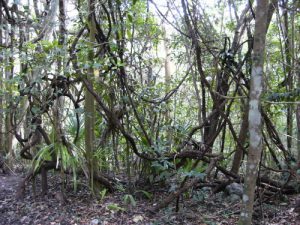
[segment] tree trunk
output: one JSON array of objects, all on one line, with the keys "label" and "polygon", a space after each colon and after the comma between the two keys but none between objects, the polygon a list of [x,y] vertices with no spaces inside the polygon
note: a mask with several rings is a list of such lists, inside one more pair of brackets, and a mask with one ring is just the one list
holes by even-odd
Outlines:
[{"label": "tree trunk", "polygon": [[[166,94],[169,92],[171,79],[171,65],[169,53],[168,38],[166,25],[163,24],[163,40],[165,55],[164,63],[165,75],[165,86]],[[167,103],[166,106],[167,108],[165,112],[165,117],[166,123],[167,125],[171,125],[170,106],[170,101],[165,102]],[[169,128],[167,130],[166,136],[168,144],[168,148],[170,149],[172,148],[171,143],[172,145],[172,131],[169,126]]]},{"label": "tree trunk", "polygon": [[[85,111],[85,148],[88,166],[89,174],[89,181],[93,191],[94,170],[93,155],[95,140],[94,132],[95,116],[94,96],[85,88],[85,103],[84,107]],[[88,12],[89,39],[90,43],[88,57],[90,62],[92,63],[94,59],[94,53],[93,49],[95,41],[95,17],[94,19],[95,4],[94,0],[88,0]],[[93,84],[94,71],[91,64],[87,72],[87,78],[91,85]]]},{"label": "tree trunk", "polygon": [[[62,138],[63,134],[62,125],[62,120],[64,101],[64,96],[61,96],[56,99],[53,110],[54,131],[54,143],[60,145],[62,145]],[[58,43],[63,52],[64,52],[66,48],[65,43],[66,28],[64,27],[66,26],[65,21],[66,17],[65,12],[65,0],[59,0],[59,32]],[[65,78],[64,63],[64,59],[63,57],[59,57],[57,63],[57,76],[61,75]],[[62,165],[60,173],[61,177],[61,189],[62,195],[63,197],[65,191],[64,182],[65,178],[64,169]],[[61,154],[61,159],[62,157],[62,151],[57,154]],[[59,94],[58,92],[57,95]]]},{"label": "tree trunk", "polygon": [[[242,148],[237,144],[232,165],[231,172],[235,174],[238,174],[241,163],[244,153]],[[248,128],[248,107],[244,107],[246,108],[243,116],[242,123],[240,128],[239,137],[239,141],[243,146],[248,136],[246,131]]]},{"label": "tree trunk", "polygon": [[[293,90],[293,86],[292,65],[292,50],[290,44],[289,23],[288,12],[289,11],[285,9],[288,7],[287,3],[288,5],[287,0],[283,1],[283,32],[284,44],[285,64],[285,72],[287,76],[286,79],[286,86],[287,92],[289,92]],[[292,148],[293,122],[293,105],[288,103],[287,108],[287,115],[286,119],[287,123],[287,148],[290,154]]]},{"label": "tree trunk", "polygon": [[[297,126],[297,164],[299,167],[300,163],[300,104],[297,104],[296,116]],[[295,72],[297,75],[297,88],[300,88],[300,72],[298,70]],[[299,8],[300,7],[300,3],[299,1],[295,1],[295,7]],[[300,64],[299,60],[297,60],[296,63],[296,67],[299,68]],[[298,49],[296,50],[300,50],[300,46],[298,42]],[[300,31],[299,27],[298,30],[297,34],[299,35]]]},{"label": "tree trunk", "polygon": [[[299,105],[298,103],[296,112],[297,126],[297,164],[300,165],[300,104]],[[297,79],[299,79],[298,84],[298,89],[300,85],[300,83],[299,85],[300,81],[300,78]]]},{"label": "tree trunk", "polygon": [[[6,63],[5,74],[5,79],[7,80],[11,80],[13,76],[14,68],[13,64],[14,64],[13,60],[14,50],[13,44],[15,39],[14,37],[15,31],[14,32],[14,27],[11,23],[10,27],[7,23],[7,27],[5,35],[5,45],[8,45],[10,38],[10,44],[11,42],[9,54],[5,56]],[[5,114],[5,132],[6,138],[4,139],[5,141],[5,145],[6,153],[10,154],[10,159],[14,158],[14,154],[12,146],[12,141],[13,137],[11,132],[12,128],[11,123],[11,114],[10,110],[7,110]],[[5,102],[7,109],[12,109],[11,108],[11,102],[10,104],[11,98],[12,89],[11,85],[7,84],[5,88],[7,90],[7,94],[5,96]]]},{"label": "tree trunk", "polygon": [[257,0],[257,4],[253,50],[253,55],[252,60],[253,60],[251,77],[250,90],[249,113],[249,141],[250,145],[249,148],[247,166],[244,187],[244,192],[242,201],[242,205],[239,224],[247,225],[251,225],[253,210],[254,196],[259,165],[262,149],[262,117],[260,107],[260,98],[263,88],[262,83],[264,59],[265,44],[267,29],[267,18],[268,14],[266,13],[268,4],[268,0]]},{"label": "tree trunk", "polygon": [[[2,132],[3,132],[4,124],[4,115],[1,111],[0,115],[0,158],[2,154],[3,156],[5,152],[3,151],[4,149],[4,136]],[[2,66],[0,69],[0,88],[2,91],[3,87],[3,83],[2,83],[4,71]],[[0,97],[0,110],[2,111],[4,109],[3,102],[3,98],[1,94]],[[0,45],[2,45],[3,35],[2,30],[4,29],[0,29]],[[0,10],[0,24],[3,24],[3,17],[2,10]],[[0,60],[0,64],[4,63],[3,62],[3,55],[1,51]],[[0,9],[2,9],[2,1],[0,1]]]}]

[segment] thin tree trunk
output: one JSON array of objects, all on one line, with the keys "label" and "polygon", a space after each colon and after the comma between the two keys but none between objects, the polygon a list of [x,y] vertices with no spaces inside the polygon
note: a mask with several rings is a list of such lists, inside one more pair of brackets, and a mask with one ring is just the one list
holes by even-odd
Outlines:
[{"label": "thin tree trunk", "polygon": [[[5,79],[8,80],[12,79],[14,69],[13,62],[13,58],[14,50],[13,46],[14,40],[14,36],[15,32],[13,23],[12,25],[11,23],[9,27],[7,23],[7,27],[5,37],[5,43],[8,47],[9,40],[10,38],[10,50],[9,55],[5,55],[6,65],[7,65],[5,69]],[[11,112],[7,110],[5,117],[5,132],[6,136],[5,141],[5,145],[6,153],[10,153],[10,159],[14,158],[14,154],[12,146],[12,141],[13,137],[11,132],[12,128],[11,123]],[[9,85],[5,87],[7,91],[7,95],[6,93],[5,98],[6,107],[11,110],[10,103],[12,90],[10,86]],[[10,14],[13,15],[13,13]]]},{"label": "thin tree trunk", "polygon": [[253,50],[253,60],[251,77],[250,90],[249,113],[249,148],[247,166],[244,187],[244,192],[242,201],[242,205],[239,224],[247,225],[251,225],[253,211],[254,197],[259,165],[263,146],[262,143],[262,117],[260,107],[260,98],[263,88],[262,84],[264,59],[265,44],[267,29],[267,18],[268,14],[266,13],[268,6],[268,0],[257,0],[257,4],[254,39]]},{"label": "thin tree trunk", "polygon": [[[300,166],[300,104],[297,104],[296,116],[297,124],[297,165]],[[300,74],[299,70],[295,71],[295,72],[297,75],[297,87],[300,88]],[[297,8],[299,8],[300,6],[300,2],[295,0],[294,2],[294,6]],[[300,64],[299,60],[297,60],[296,63],[297,68],[299,68]],[[299,36],[300,32],[300,28],[298,28],[297,36]],[[298,46],[298,51],[300,51],[300,41],[298,40],[299,41]]]},{"label": "thin tree trunk", "polygon": [[[85,147],[89,173],[89,180],[92,190],[94,189],[94,166],[93,153],[95,146],[94,147],[95,141],[94,131],[95,117],[95,113],[94,98],[92,94],[85,88],[85,103],[84,107],[85,111]],[[91,64],[94,59],[94,53],[93,49],[95,41],[95,17],[94,19],[95,4],[94,0],[88,0],[88,17],[89,35],[90,47],[88,55],[88,58]],[[91,65],[87,72],[87,78],[90,82],[91,86],[93,83],[94,71]]]},{"label": "thin tree trunk", "polygon": [[[168,39],[167,30],[164,24],[163,25],[163,40],[165,55],[165,61],[164,59],[165,66],[164,64],[165,72],[165,88],[167,94],[168,92],[170,87],[171,77],[171,65],[169,53]],[[169,100],[166,105],[167,108],[165,112],[165,119],[167,124],[170,125],[171,121],[170,110],[169,106],[170,108]],[[169,149],[173,148],[172,147],[171,145],[172,141],[172,130],[169,128],[167,131],[166,136],[168,144]]]},{"label": "thin tree trunk", "polygon": [[[3,156],[5,152],[2,150],[6,149],[4,147],[4,134],[3,136],[4,120],[3,113],[0,113],[0,158],[3,153]],[[1,91],[3,88],[3,84],[2,79],[3,81],[3,76],[4,72],[3,67],[0,67],[0,87]],[[0,1],[0,24],[3,24],[2,4],[2,1]],[[3,43],[3,32],[2,34],[3,29],[0,29],[0,45],[4,44]],[[1,111],[4,109],[3,104],[3,99],[1,94],[0,97],[0,109]],[[1,51],[0,58],[0,64],[4,63],[3,62],[3,55]]]},{"label": "thin tree trunk", "polygon": [[[297,163],[300,167],[300,104],[299,105],[298,103],[296,112],[297,126]],[[298,88],[300,88],[300,76],[298,79]]]},{"label": "thin tree trunk", "polygon": [[[283,12],[284,10],[283,17],[283,32],[284,44],[285,64],[285,71],[287,75],[286,80],[287,78],[286,87],[288,92],[293,90],[293,79],[291,67],[292,59],[292,54],[291,56],[292,50],[290,45],[289,26],[288,10],[286,10],[287,6],[287,1],[283,1]],[[293,128],[293,105],[288,103],[287,108],[287,115],[286,119],[287,123],[287,148],[289,152],[291,152],[292,144],[292,138],[293,132],[292,134]]]},{"label": "thin tree trunk", "polygon": [[[248,107],[244,107],[246,108],[243,116],[242,123],[240,128],[239,137],[239,141],[243,146],[245,142],[247,137],[248,136],[246,131],[248,128]],[[241,163],[244,153],[242,148],[238,145],[236,147],[236,152],[235,152],[231,170],[232,173],[237,174],[238,174]]]},{"label": "thin tree trunk", "polygon": [[[61,127],[63,110],[64,101],[64,97],[62,96],[56,99],[53,111],[54,117],[54,141],[55,145],[56,143],[60,145],[62,142],[61,137],[64,135]],[[65,0],[59,0],[59,32],[58,43],[63,53],[65,49],[65,43],[66,27],[65,21],[66,17],[65,12]],[[63,77],[65,76],[64,71],[64,59],[63,57],[59,57],[57,63],[57,75],[62,75]],[[64,184],[65,176],[63,167],[61,167],[61,186],[62,196],[64,195],[65,189]],[[62,152],[59,153],[62,154]]]}]

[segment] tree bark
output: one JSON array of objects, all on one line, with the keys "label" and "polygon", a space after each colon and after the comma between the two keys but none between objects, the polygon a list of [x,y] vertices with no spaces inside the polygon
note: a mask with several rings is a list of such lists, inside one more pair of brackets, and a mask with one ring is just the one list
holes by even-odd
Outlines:
[{"label": "tree bark", "polygon": [[[2,154],[3,156],[5,152],[3,151],[4,149],[4,135],[2,134],[4,126],[4,118],[3,113],[0,113],[0,158]],[[0,89],[3,89],[3,83],[2,83],[4,71],[2,66],[0,69]],[[0,110],[2,111],[4,108],[3,102],[3,98],[1,94],[0,97]],[[0,45],[2,45],[3,35],[2,29],[0,29]],[[3,17],[2,10],[0,10],[0,24],[3,24]],[[4,63],[3,62],[3,57],[4,57],[2,52],[1,51],[0,58],[0,64]],[[0,9],[2,9],[2,1],[0,1]]]},{"label": "tree bark", "polygon": [[[285,74],[287,75],[286,80],[286,91],[289,92],[293,90],[293,86],[292,65],[292,51],[290,42],[289,21],[288,10],[284,9],[288,7],[288,4],[286,0],[282,2],[284,10],[283,15],[283,35],[284,43],[285,65],[284,63]],[[292,146],[293,125],[293,105],[288,103],[287,108],[287,115],[286,119],[287,127],[287,148],[289,152],[291,152]]]},{"label": "tree bark", "polygon": [[263,87],[262,83],[264,59],[265,44],[267,29],[267,18],[268,14],[264,13],[268,10],[268,0],[257,0],[257,4],[253,50],[253,55],[252,60],[253,60],[251,76],[250,89],[249,114],[249,143],[250,143],[248,155],[244,192],[242,201],[242,205],[239,224],[247,225],[251,225],[252,218],[255,189],[262,149],[262,117],[260,107],[260,98]]},{"label": "tree bark", "polygon": [[[171,65],[169,48],[168,44],[168,38],[167,29],[165,24],[162,24],[163,36],[163,40],[165,55],[164,63],[165,81],[165,91],[167,94],[170,88],[171,76]],[[165,115],[166,124],[171,125],[171,121],[170,108],[170,101],[167,101]],[[168,128],[167,131],[166,135],[167,141],[169,146],[168,147],[170,150],[172,147],[172,132],[170,128]]]},{"label": "tree bark", "polygon": [[[93,191],[94,170],[93,155],[95,140],[94,132],[95,118],[95,113],[94,98],[90,92],[85,88],[85,103],[84,107],[85,111],[85,148],[88,166],[89,174],[89,181]],[[94,0],[88,0],[88,12],[89,40],[90,43],[88,57],[90,62],[92,63],[94,59],[94,51],[93,49],[95,41],[95,17],[94,19],[95,4]],[[91,64],[87,72],[87,78],[91,85],[93,84],[94,71]]]},{"label": "tree bark", "polygon": [[[297,164],[300,165],[300,104],[297,104],[296,116],[297,122]],[[299,79],[298,84],[298,89],[300,85],[300,78],[297,79]]]},{"label": "tree bark", "polygon": [[[247,134],[246,130],[248,129],[248,107],[246,107],[243,117],[241,126],[238,139],[242,146],[243,145],[244,145],[248,135]],[[232,173],[238,174],[242,159],[243,159],[244,152],[241,146],[237,145],[236,148],[236,152],[235,152],[231,170]]]},{"label": "tree bark", "polygon": [[[6,62],[5,73],[5,79],[10,81],[13,77],[14,67],[14,57],[13,59],[14,52],[15,32],[15,27],[13,23],[11,23],[10,26],[6,23],[7,27],[5,35],[5,45],[10,48],[9,54],[6,54],[5,58]],[[12,143],[13,137],[11,132],[12,128],[11,123],[11,119],[12,113],[8,110],[5,114],[5,132],[6,138],[4,139],[5,143],[5,145],[6,153],[10,154],[10,159],[14,158],[14,154],[12,146]],[[12,89],[10,85],[9,84],[4,88],[7,90],[7,94],[5,94],[5,102],[7,109],[12,109],[11,108],[11,105],[10,100],[11,102]],[[10,38],[10,46],[8,46],[9,40]],[[13,13],[11,13],[12,19],[13,17]]]}]

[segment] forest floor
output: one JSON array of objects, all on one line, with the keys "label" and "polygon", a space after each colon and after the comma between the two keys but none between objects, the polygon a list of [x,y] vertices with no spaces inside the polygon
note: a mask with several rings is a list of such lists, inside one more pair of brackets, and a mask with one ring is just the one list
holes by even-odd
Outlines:
[{"label": "forest floor", "polygon": [[[239,213],[239,201],[233,201],[221,193],[213,195],[198,191],[192,196],[184,196],[184,200],[180,200],[180,210],[176,213],[174,203],[165,209],[155,214],[146,213],[149,207],[156,203],[167,195],[167,191],[162,189],[157,191],[150,200],[142,196],[134,196],[134,200],[128,205],[124,199],[125,194],[121,191],[111,194],[106,194],[101,201],[97,200],[90,195],[87,186],[83,183],[78,185],[76,194],[72,187],[67,188],[67,202],[63,204],[59,201],[58,191],[59,187],[57,174],[49,176],[49,193],[45,198],[38,195],[34,197],[30,186],[26,188],[26,196],[21,200],[16,200],[15,195],[18,184],[23,178],[21,174],[7,175],[0,174],[0,225],[38,224],[45,225],[50,225],[59,224],[63,225],[72,224],[100,225],[119,224],[163,224],[195,224],[199,225],[226,224],[237,224]],[[294,202],[296,196],[288,196],[285,201],[272,204],[262,204],[258,211],[263,212],[263,217],[256,218],[255,224],[263,224],[274,225],[286,224],[293,225],[300,224],[300,220],[297,221],[297,215],[293,210]],[[37,181],[36,189],[39,190],[39,181]],[[127,203],[129,199],[127,195]]]}]

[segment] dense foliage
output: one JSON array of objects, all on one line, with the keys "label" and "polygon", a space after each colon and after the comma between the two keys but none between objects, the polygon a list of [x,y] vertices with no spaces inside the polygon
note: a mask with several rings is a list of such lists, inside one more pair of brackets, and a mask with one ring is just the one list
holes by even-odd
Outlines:
[{"label": "dense foliage", "polygon": [[[251,1],[172,1],[160,2],[153,0],[83,0],[11,1],[0,0],[0,63],[1,67],[0,118],[1,135],[0,140],[1,166],[11,168],[23,164],[28,168],[27,176],[19,187],[18,196],[23,196],[26,185],[38,174],[42,174],[42,193],[47,194],[47,172],[59,170],[62,181],[71,172],[75,190],[78,176],[84,174],[89,181],[92,193],[97,197],[105,195],[107,191],[113,192],[123,187],[126,192],[126,201],[134,202],[133,195],[139,188],[149,199],[152,193],[142,190],[151,185],[161,184],[170,192],[168,197],[150,210],[156,211],[164,207],[194,186],[211,186],[216,194],[232,182],[243,183],[249,146],[248,129],[252,119],[249,115],[250,83],[257,54],[253,54],[255,43],[255,21],[259,12],[258,3]],[[300,146],[299,65],[299,1],[268,1],[266,17],[267,34],[265,46],[263,81],[259,107],[263,123],[261,130],[262,150],[258,171],[260,179],[258,186],[268,189],[266,197],[278,193],[298,193],[297,175],[300,156]]]}]

